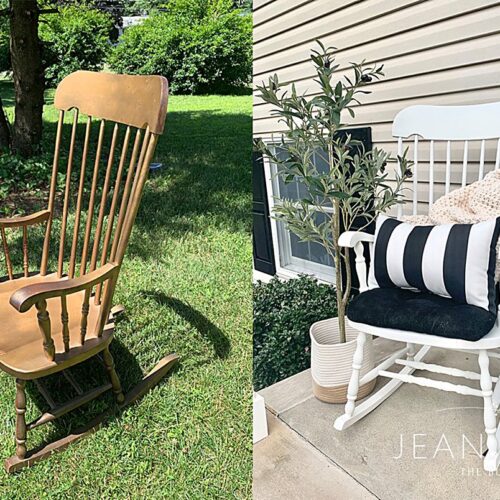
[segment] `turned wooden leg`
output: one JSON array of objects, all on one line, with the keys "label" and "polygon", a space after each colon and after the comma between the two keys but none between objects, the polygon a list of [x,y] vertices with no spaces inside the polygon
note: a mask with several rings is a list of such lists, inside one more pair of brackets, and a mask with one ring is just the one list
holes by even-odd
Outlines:
[{"label": "turned wooden leg", "polygon": [[492,397],[493,393],[492,388],[492,379],[489,370],[489,358],[486,350],[480,350],[478,360],[481,369],[480,380],[480,384],[484,401],[484,420],[485,430],[487,437],[488,455],[496,457],[498,450],[498,444],[496,436],[496,431],[497,429],[495,412],[493,406]]},{"label": "turned wooden leg", "polygon": [[25,390],[26,380],[16,379],[16,396],[15,400],[16,416],[16,455],[21,459],[25,457],[27,451],[26,444],[26,435],[27,433],[25,417],[26,409],[26,401]]},{"label": "turned wooden leg", "polygon": [[108,346],[103,352],[103,357],[104,363],[108,372],[115,396],[118,403],[120,404],[124,402],[124,395],[122,389],[121,384],[115,369],[114,362],[113,358],[109,350]]},{"label": "turned wooden leg", "polygon": [[407,343],[408,351],[406,356],[408,361],[414,361],[414,357],[416,352],[415,344],[409,343]]},{"label": "turned wooden leg", "polygon": [[363,361],[364,353],[364,347],[366,340],[366,334],[363,332],[359,332],[357,339],[357,346],[353,357],[352,372],[347,393],[347,402],[345,406],[345,411],[346,415],[351,416],[353,415],[355,407],[355,402],[357,398],[359,387],[359,376]]}]

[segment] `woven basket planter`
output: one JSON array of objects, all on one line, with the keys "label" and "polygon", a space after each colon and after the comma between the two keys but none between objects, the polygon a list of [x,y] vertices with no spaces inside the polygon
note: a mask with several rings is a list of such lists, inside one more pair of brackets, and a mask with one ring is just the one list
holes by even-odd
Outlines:
[{"label": "woven basket planter", "polygon": [[[313,385],[313,393],[319,400],[330,403],[345,403],[347,399],[347,390],[352,370],[352,360],[356,347],[357,331],[346,324],[346,343],[340,343],[339,327],[337,318],[332,318],[314,323],[310,328],[311,348],[311,370]],[[368,334],[364,348],[364,358],[360,373],[361,377],[374,367],[374,355],[372,339]],[[365,397],[372,392],[376,383],[376,379],[359,387],[357,400]]]}]

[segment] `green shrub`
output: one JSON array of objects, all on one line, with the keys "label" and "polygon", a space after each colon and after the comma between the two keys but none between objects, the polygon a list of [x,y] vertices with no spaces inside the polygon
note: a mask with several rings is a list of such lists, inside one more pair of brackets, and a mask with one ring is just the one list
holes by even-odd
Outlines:
[{"label": "green shrub", "polygon": [[303,276],[287,281],[281,281],[274,277],[268,284],[260,283],[254,285],[254,345],[253,349],[254,363],[254,389],[259,390],[310,367],[310,347],[309,328],[314,322],[336,316],[336,296],[334,288],[329,285],[319,283],[311,277]]},{"label": "green shrub", "polygon": [[[153,15],[142,24],[127,29],[110,55],[108,63],[115,72],[134,74],[159,74],[168,78],[172,92],[179,93],[200,94],[207,93],[228,93],[248,85],[251,76],[252,44],[252,29],[251,16],[243,15],[241,11],[222,8],[219,2],[211,1],[204,2],[213,6],[205,11],[204,18],[199,10],[194,10],[192,16],[185,15],[189,10],[175,9]],[[193,2],[184,0],[173,3],[192,6]]]},{"label": "green shrub", "polygon": [[0,17],[0,71],[7,71],[11,69],[10,59],[9,34],[9,24],[8,19],[4,17]]},{"label": "green shrub", "polygon": [[46,67],[45,75],[48,86],[55,86],[67,75],[78,70],[88,70],[97,71],[102,69],[107,54],[110,48],[109,35],[113,25],[112,17],[108,14],[84,5],[63,7],[58,14],[46,16],[45,22],[40,24],[40,37],[44,43],[44,55]]},{"label": "green shrub", "polygon": [[32,158],[26,159],[10,154],[0,154],[0,217],[9,215],[13,212],[19,214],[23,212],[22,207],[16,206],[12,206],[4,201],[13,193],[22,192],[29,193],[32,197],[42,196],[46,187],[50,182],[52,167],[50,159],[51,155],[47,154],[39,155]]}]

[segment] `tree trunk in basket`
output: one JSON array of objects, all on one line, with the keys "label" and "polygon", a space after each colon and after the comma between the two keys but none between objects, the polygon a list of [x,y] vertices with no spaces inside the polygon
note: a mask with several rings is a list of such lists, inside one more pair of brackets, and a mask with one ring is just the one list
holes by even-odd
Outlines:
[{"label": "tree trunk in basket", "polygon": [[346,343],[345,316],[344,292],[342,282],[342,263],[341,250],[338,245],[338,241],[340,234],[340,209],[338,200],[336,200],[334,204],[333,229],[333,238],[335,249],[335,263],[336,285],[337,307],[339,327],[339,331],[340,343]]},{"label": "tree trunk in basket", "polygon": [[15,117],[12,141],[12,151],[24,157],[31,157],[37,150],[42,138],[42,117],[44,98],[44,74],[42,62],[42,47],[38,35],[39,12],[37,0],[10,0],[10,47],[14,86],[16,98],[15,107]]}]

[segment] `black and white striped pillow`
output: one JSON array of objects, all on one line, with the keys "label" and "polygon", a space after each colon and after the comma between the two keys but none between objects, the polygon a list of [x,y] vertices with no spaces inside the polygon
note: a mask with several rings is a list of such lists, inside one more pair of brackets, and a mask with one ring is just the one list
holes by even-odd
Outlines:
[{"label": "black and white striped pillow", "polygon": [[417,226],[381,215],[377,219],[371,266],[369,272],[368,285],[370,289],[391,287],[417,289],[453,299],[458,302],[477,306],[496,314],[496,295],[494,277],[496,254],[496,246],[500,232],[500,217],[476,224],[450,224],[434,226]]}]

